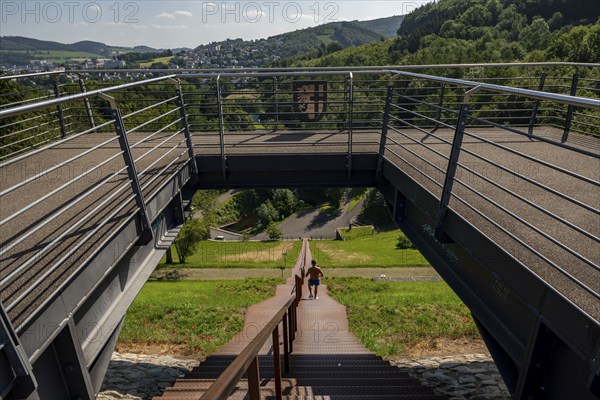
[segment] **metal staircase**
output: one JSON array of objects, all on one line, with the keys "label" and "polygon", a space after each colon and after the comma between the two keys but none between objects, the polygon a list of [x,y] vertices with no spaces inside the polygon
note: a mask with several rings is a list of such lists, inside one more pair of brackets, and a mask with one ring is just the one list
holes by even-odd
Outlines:
[{"label": "metal staircase", "polygon": [[[405,372],[372,354],[350,355],[290,355],[290,371],[282,377],[282,398],[290,400],[310,399],[387,400],[410,400],[441,400],[445,397],[435,396],[432,388],[423,386],[418,379],[411,377]],[[225,369],[233,360],[234,356],[211,356],[188,374],[184,379],[178,379],[174,386],[166,389],[164,395],[156,400],[173,400],[196,399],[214,383],[214,379],[222,374]],[[271,356],[261,356],[258,361],[264,371],[261,375],[260,389],[262,398],[267,400],[276,398],[272,373],[273,361]],[[227,398],[232,399],[248,399],[248,380],[242,380],[236,386],[236,390]]]}]

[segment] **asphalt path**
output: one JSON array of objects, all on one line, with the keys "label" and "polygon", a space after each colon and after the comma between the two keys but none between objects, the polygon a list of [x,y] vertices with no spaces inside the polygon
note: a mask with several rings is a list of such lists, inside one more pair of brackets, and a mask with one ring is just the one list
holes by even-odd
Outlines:
[{"label": "asphalt path", "polygon": [[[303,238],[326,239],[335,239],[336,235],[336,229],[346,227],[358,216],[361,210],[364,201],[362,198],[351,211],[349,210],[350,202],[346,201],[339,210],[333,212],[317,209],[308,210],[295,213],[283,221],[279,226],[282,232],[283,238]],[[253,239],[262,240],[268,239],[268,235],[264,232],[253,237]]]}]

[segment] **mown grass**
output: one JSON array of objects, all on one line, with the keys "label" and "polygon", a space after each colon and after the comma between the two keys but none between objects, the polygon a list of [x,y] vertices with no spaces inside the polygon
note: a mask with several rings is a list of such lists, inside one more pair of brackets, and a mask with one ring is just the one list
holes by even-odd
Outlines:
[{"label": "mown grass", "polygon": [[477,329],[467,308],[444,282],[380,282],[359,278],[331,278],[326,280],[330,295],[347,307],[350,329],[368,349],[382,356],[394,356],[402,353],[419,342],[429,342],[433,348],[436,344],[436,340],[441,338],[456,339],[465,337],[474,338],[479,337]]},{"label": "mown grass", "polygon": [[244,309],[274,295],[276,285],[282,281],[278,279],[247,279],[234,281],[189,281],[167,282],[147,282],[128,311],[120,338],[121,342],[165,343],[182,345],[191,352],[210,354],[226,343],[244,327]]},{"label": "mown grass", "polygon": [[168,64],[174,56],[166,56],[168,57],[164,57],[156,58],[150,61],[140,63],[140,67],[144,68],[148,68],[149,67],[153,64],[155,63],[159,63]]},{"label": "mown grass", "polygon": [[376,234],[350,238],[344,241],[317,241],[311,242],[311,249],[312,255],[324,268],[333,267],[387,267],[410,266],[428,266],[429,264],[419,251],[414,249],[397,249],[396,245],[400,230],[392,230]]},{"label": "mown grass", "polygon": [[345,240],[352,240],[360,237],[371,236],[376,234],[375,230],[371,227],[366,226],[364,227],[353,227],[352,229],[344,228],[340,230]]},{"label": "mown grass", "polygon": [[[201,241],[196,252],[187,258],[185,263],[167,265],[165,256],[158,267],[165,268],[276,268],[282,266],[293,267],[298,257],[301,247],[301,241],[265,241],[261,242],[253,241],[227,242],[219,241]],[[174,246],[172,246],[173,257],[176,262],[178,257]]]},{"label": "mown grass", "polygon": [[351,195],[351,199],[348,206],[348,212],[351,212],[358,204],[364,197],[366,193],[366,188],[353,188],[350,194]]}]

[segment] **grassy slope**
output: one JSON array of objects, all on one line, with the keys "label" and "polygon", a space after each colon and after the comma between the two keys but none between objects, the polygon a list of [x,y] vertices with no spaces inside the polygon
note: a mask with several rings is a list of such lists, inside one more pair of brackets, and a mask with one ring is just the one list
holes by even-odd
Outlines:
[{"label": "grassy slope", "polygon": [[421,254],[416,250],[411,249],[403,250],[396,249],[396,245],[397,239],[401,232],[398,229],[373,235],[358,237],[351,240],[341,241],[317,241],[311,243],[311,251],[313,256],[323,268],[334,267],[386,267],[409,266],[427,266],[429,264]]},{"label": "grassy slope", "polygon": [[190,281],[168,282],[148,282],[144,287],[128,311],[124,326],[120,336],[121,341],[130,342],[170,343],[184,345],[190,350],[210,354],[228,341],[242,329],[244,320],[244,308],[261,301],[274,295],[276,284],[281,281],[274,279],[247,279],[238,281]]},{"label": "grassy slope", "polygon": [[[293,266],[298,256],[301,246],[301,241],[287,242],[289,241],[281,242],[277,241],[269,242],[257,242],[253,241],[241,242],[204,241],[200,243],[197,252],[187,259],[185,264],[175,264],[168,266],[165,263],[165,257],[158,266],[161,267],[210,268],[275,268],[284,265],[284,258],[283,254],[286,253],[285,261],[285,265],[289,268]],[[175,248],[172,245],[174,261],[178,259]]]},{"label": "grassy slope", "polygon": [[327,282],[330,294],[347,307],[351,331],[358,337],[365,346],[379,355],[386,356],[396,355],[419,342],[429,342],[434,345],[437,338],[445,338],[478,337],[477,329],[467,308],[444,282],[379,282],[358,278],[330,278]]},{"label": "grassy slope", "polygon": [[81,51],[55,50],[43,51],[45,50],[37,51],[20,51],[0,50],[0,55],[4,53],[16,53],[31,56],[32,59],[43,59],[49,61],[62,61],[70,59],[81,59],[99,57],[104,57],[97,54]]},{"label": "grassy slope", "polygon": [[169,62],[174,56],[167,56],[169,57],[165,57],[157,58],[147,62],[140,63],[140,67],[145,68],[151,67],[151,65],[155,63],[159,63],[168,64]]}]

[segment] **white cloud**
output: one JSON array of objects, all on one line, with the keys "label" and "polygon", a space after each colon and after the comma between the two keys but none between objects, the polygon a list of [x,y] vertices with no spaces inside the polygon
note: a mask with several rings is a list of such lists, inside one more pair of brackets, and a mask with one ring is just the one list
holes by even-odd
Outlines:
[{"label": "white cloud", "polygon": [[175,15],[171,13],[164,12],[156,16],[156,18],[163,19],[175,19]]},{"label": "white cloud", "polygon": [[179,31],[188,30],[191,28],[186,25],[152,25],[152,28],[158,30],[164,30]]},{"label": "white cloud", "polygon": [[193,17],[192,13],[188,11],[183,11],[179,10],[172,13],[164,12],[163,12],[155,17],[161,19],[175,19],[179,17]]}]

